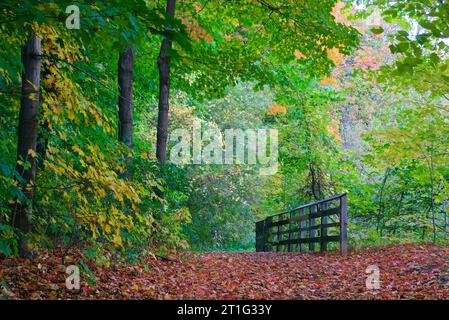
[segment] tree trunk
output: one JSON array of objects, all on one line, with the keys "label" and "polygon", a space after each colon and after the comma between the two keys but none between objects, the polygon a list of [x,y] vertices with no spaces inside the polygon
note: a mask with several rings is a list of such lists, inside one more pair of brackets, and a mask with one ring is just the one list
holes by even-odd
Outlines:
[{"label": "tree trunk", "polygon": [[[172,43],[166,36],[162,42],[160,53],[157,60],[159,73],[159,92],[158,115],[157,137],[156,154],[157,158],[160,163],[165,163],[167,150],[168,126],[169,100],[170,78],[170,62],[171,58],[168,51],[172,48]],[[174,16],[176,0],[167,0],[167,4],[166,11],[169,16]],[[166,26],[167,30],[170,26]]]},{"label": "tree trunk", "polygon": [[433,155],[431,152],[430,157],[429,163],[430,179],[430,183],[431,187],[430,189],[431,203],[432,221],[432,225],[433,243],[436,243],[436,236],[437,238],[436,231],[436,224],[435,205],[435,201],[434,197],[435,193],[434,188],[434,176],[433,159]]},{"label": "tree trunk", "polygon": [[[36,161],[35,161],[38,125],[38,111],[40,86],[41,50],[41,40],[34,34],[24,46],[22,50],[22,59],[24,70],[22,77],[22,90],[21,103],[19,115],[18,138],[18,146],[17,159],[19,160],[16,167],[16,171],[21,175],[24,180],[20,182],[20,186],[27,200],[16,204],[13,213],[13,225],[23,232],[19,241],[19,251],[22,256],[29,256],[30,252],[26,238],[26,234],[31,231],[32,203],[36,170]],[[24,166],[28,161],[29,165]]]},{"label": "tree trunk", "polygon": [[131,149],[133,141],[133,117],[132,94],[133,71],[134,59],[134,53],[132,47],[128,47],[119,55],[118,68],[119,101],[119,125],[118,129],[119,133],[119,140],[125,144]]}]

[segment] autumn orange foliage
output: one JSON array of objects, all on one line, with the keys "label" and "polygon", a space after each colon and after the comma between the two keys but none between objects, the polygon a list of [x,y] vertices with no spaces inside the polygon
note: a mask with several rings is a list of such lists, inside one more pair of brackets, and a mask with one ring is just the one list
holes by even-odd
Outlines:
[{"label": "autumn orange foliage", "polygon": [[340,143],[344,142],[340,134],[339,130],[339,126],[337,122],[335,121],[333,121],[332,125],[325,126],[330,134]]},{"label": "autumn orange foliage", "polygon": [[187,27],[190,38],[199,43],[202,39],[203,40],[209,43],[213,40],[211,35],[207,33],[207,31],[200,26],[199,26],[198,22],[197,22],[192,19],[185,17],[182,20],[183,24]]},{"label": "autumn orange foliage", "polygon": [[276,103],[273,103],[270,107],[267,113],[267,115],[274,115],[282,113],[283,114],[287,113],[287,110],[285,106],[280,105]]}]

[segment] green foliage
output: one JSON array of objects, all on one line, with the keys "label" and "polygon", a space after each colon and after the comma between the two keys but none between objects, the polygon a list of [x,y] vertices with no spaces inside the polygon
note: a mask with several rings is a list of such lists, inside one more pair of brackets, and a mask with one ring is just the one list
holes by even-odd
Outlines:
[{"label": "green foliage", "polygon": [[[391,41],[390,48],[391,52],[398,55],[394,65],[385,66],[381,79],[392,86],[399,86],[405,88],[411,87],[422,93],[430,92],[435,96],[440,96],[447,93],[449,89],[449,62],[448,58],[449,48],[447,40],[449,33],[449,27],[447,22],[449,18],[449,3],[445,1],[432,0],[428,1],[416,0],[407,0],[395,1],[378,0],[374,1],[357,1],[366,5],[362,12],[371,12],[375,9],[379,9],[385,22],[399,24],[400,28],[390,35]],[[375,27],[374,29],[380,32],[381,28]]]},{"label": "green foliage", "polygon": [[4,224],[0,224],[0,255],[9,256],[18,254],[18,250],[17,237],[15,233],[13,228],[9,225]]}]

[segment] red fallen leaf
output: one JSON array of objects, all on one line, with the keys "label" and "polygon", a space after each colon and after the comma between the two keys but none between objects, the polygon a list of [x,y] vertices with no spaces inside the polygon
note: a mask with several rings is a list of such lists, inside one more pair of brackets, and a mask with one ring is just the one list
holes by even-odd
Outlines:
[{"label": "red fallen leaf", "polygon": [[89,293],[91,290],[88,284],[84,284],[84,286],[82,288],[83,293],[88,294],[89,294]]},{"label": "red fallen leaf", "polygon": [[207,293],[207,291],[202,287],[197,287],[196,292],[197,294],[201,296],[205,296]]}]

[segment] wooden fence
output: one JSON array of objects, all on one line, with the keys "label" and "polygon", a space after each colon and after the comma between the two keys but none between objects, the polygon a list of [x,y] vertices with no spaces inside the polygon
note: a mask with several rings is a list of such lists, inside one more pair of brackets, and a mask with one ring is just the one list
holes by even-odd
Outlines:
[{"label": "wooden fence", "polygon": [[346,256],[347,252],[347,194],[341,194],[312,203],[295,208],[269,217],[256,223],[256,251],[298,251],[303,252],[307,251],[316,252],[315,244],[319,244],[320,252],[328,251],[328,243],[334,242],[338,242],[341,254]]}]

